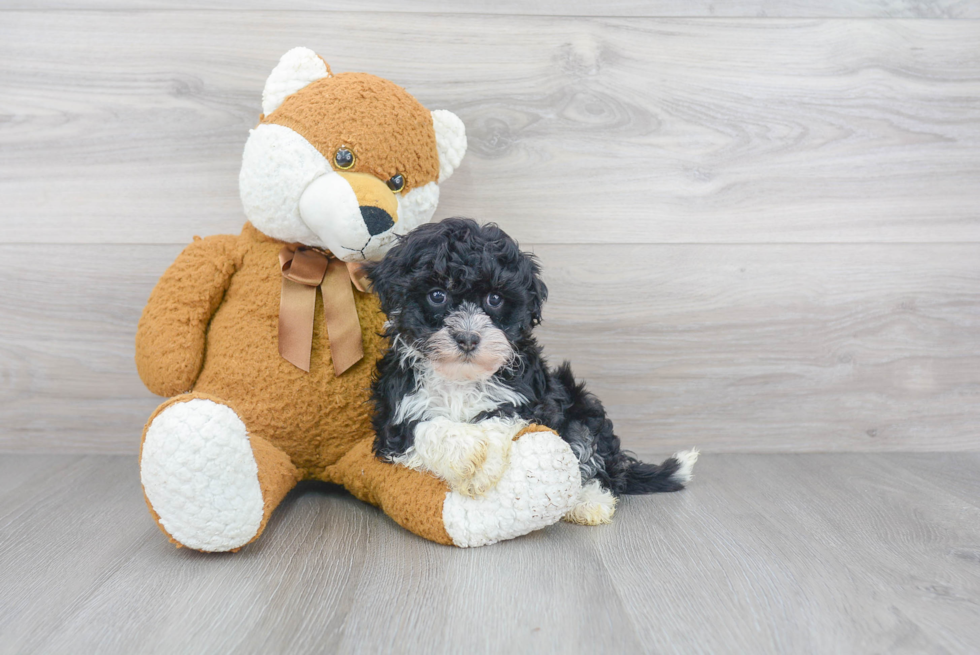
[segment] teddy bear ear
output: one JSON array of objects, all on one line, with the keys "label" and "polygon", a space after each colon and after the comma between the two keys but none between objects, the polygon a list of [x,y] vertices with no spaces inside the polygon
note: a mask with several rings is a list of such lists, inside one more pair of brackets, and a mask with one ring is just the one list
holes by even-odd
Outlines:
[{"label": "teddy bear ear", "polygon": [[437,148],[439,160],[439,184],[449,178],[459,165],[467,149],[467,142],[464,125],[460,118],[448,110],[435,110],[431,112],[435,131]]},{"label": "teddy bear ear", "polygon": [[266,81],[262,98],[262,108],[265,115],[270,114],[278,108],[287,96],[303,88],[312,82],[332,75],[327,63],[313,51],[304,47],[296,47],[285,53]]}]

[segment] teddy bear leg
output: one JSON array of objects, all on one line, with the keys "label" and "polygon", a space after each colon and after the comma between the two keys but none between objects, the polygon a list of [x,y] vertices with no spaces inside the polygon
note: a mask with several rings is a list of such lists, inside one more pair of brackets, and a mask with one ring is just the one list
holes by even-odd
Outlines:
[{"label": "teddy bear leg", "polygon": [[581,483],[578,463],[569,446],[553,432],[538,426],[531,426],[518,433],[511,449],[509,466],[497,484],[484,495],[472,497],[451,491],[446,483],[430,473],[380,461],[373,454],[370,439],[360,442],[328,472],[331,481],[341,483],[358,498],[379,507],[406,529],[437,543],[462,547],[482,546],[523,535],[555,523],[574,506]]},{"label": "teddy bear leg", "polygon": [[357,444],[335,464],[326,470],[325,481],[341,484],[358,499],[378,507],[401,526],[423,538],[445,545],[453,545],[453,539],[446,531],[443,519],[443,509],[449,489],[444,481],[428,473],[381,461],[374,456],[371,439],[365,439]]},{"label": "teddy bear leg", "polygon": [[217,398],[193,393],[173,398],[162,404],[150,418],[144,430],[140,456],[141,479],[148,507],[159,528],[177,545],[208,552],[234,551],[257,538],[263,530],[272,512],[299,479],[299,474],[287,455],[264,439],[249,434],[243,421],[232,408]]}]

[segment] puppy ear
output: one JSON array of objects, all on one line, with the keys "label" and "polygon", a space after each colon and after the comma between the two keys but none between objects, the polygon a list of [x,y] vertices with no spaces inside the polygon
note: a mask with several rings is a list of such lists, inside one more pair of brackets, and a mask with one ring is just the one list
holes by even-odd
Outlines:
[{"label": "puppy ear", "polygon": [[384,259],[377,261],[369,261],[362,264],[362,269],[366,274],[371,283],[371,289],[379,298],[382,312],[389,315],[394,308],[392,301],[394,296],[399,295],[395,288],[397,280],[403,276],[402,268],[398,256],[399,252],[395,252],[393,257],[391,250]]},{"label": "puppy ear", "polygon": [[464,125],[459,117],[447,110],[435,110],[431,112],[436,139],[439,162],[439,184],[449,178],[459,165],[464,157],[467,147],[467,142]]},{"label": "puppy ear", "polygon": [[286,97],[308,85],[312,82],[332,75],[327,63],[313,51],[304,47],[296,47],[284,54],[268,78],[263,91],[262,104],[263,113],[267,116],[278,108]]},{"label": "puppy ear", "polygon": [[547,287],[540,276],[540,267],[535,257],[530,254],[531,270],[531,281],[529,287],[529,309],[532,321],[532,325],[538,325],[542,319],[543,306],[548,297],[548,291]]}]

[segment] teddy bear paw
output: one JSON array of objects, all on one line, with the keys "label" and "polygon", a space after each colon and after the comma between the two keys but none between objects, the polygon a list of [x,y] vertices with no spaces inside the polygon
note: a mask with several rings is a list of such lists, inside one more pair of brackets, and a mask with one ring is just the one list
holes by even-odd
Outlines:
[{"label": "teddy bear paw", "polygon": [[259,531],[264,516],[263,498],[258,477],[258,470],[245,425],[231,408],[204,398],[169,405],[153,419],[146,432],[140,461],[141,479],[146,497],[165,532],[180,544],[198,550],[216,552],[233,550],[249,542]]},{"label": "teddy bear paw", "polygon": [[525,434],[511,444],[509,465],[496,485],[482,496],[474,497],[451,491],[447,496],[443,510],[444,526],[456,546],[471,547],[487,545],[526,534],[557,522],[574,507],[581,487],[581,479],[578,462],[567,443],[551,431],[540,431]]}]

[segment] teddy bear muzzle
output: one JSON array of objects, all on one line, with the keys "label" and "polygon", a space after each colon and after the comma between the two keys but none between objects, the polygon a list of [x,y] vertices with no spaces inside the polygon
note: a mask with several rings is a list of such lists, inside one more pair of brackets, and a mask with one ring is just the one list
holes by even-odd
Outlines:
[{"label": "teddy bear muzzle", "polygon": [[393,229],[398,220],[398,198],[383,181],[372,175],[365,173],[331,171],[317,178],[310,183],[300,198],[299,209],[302,220],[334,254],[346,261],[354,261],[372,258],[372,241],[378,241]]},{"label": "teddy bear muzzle", "polygon": [[358,200],[361,216],[371,237],[388,231],[394,226],[397,220],[398,201],[395,195],[384,182],[372,175],[364,173],[337,172],[348,183]]}]

